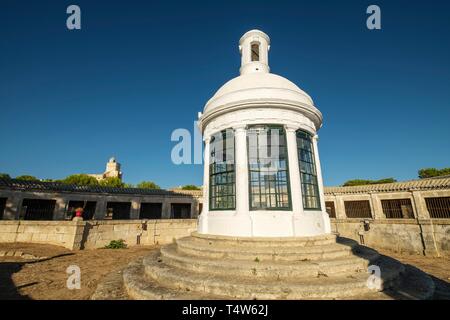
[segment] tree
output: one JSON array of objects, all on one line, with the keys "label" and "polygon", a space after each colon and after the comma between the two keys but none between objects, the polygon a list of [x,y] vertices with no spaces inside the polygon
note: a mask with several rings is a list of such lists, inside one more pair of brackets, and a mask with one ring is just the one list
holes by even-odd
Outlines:
[{"label": "tree", "polygon": [[345,182],[344,182],[343,186],[351,186],[366,185],[370,184],[370,180],[356,179],[352,179],[354,180],[349,180]]},{"label": "tree", "polygon": [[34,176],[28,175],[20,175],[22,176],[18,176],[15,178],[19,180],[30,181],[39,181],[39,179]]},{"label": "tree", "polygon": [[5,173],[0,173],[0,179],[11,179],[10,175]]},{"label": "tree", "polygon": [[102,186],[119,188],[123,188],[125,185],[120,178],[114,177],[109,177],[102,180],[101,179],[99,184]]},{"label": "tree", "polygon": [[421,179],[434,177],[446,175],[450,175],[450,168],[437,169],[435,168],[423,168],[418,171],[418,175]]},{"label": "tree", "polygon": [[180,188],[183,190],[201,190],[198,186],[192,185],[185,185]]},{"label": "tree", "polygon": [[397,180],[391,177],[390,178],[386,178],[373,181],[372,184],[377,184],[392,183],[397,182]]},{"label": "tree", "polygon": [[151,181],[142,181],[136,185],[137,188],[146,189],[160,189],[160,186],[159,186],[155,183]]},{"label": "tree", "polygon": [[343,185],[344,186],[353,186],[366,185],[379,184],[388,183],[392,183],[398,181],[393,178],[386,178],[378,180],[373,180],[355,179],[346,181]]},{"label": "tree", "polygon": [[71,175],[60,181],[63,183],[68,184],[82,185],[89,186],[94,186],[99,185],[99,184],[96,178],[89,176],[85,174],[74,174],[76,175]]}]

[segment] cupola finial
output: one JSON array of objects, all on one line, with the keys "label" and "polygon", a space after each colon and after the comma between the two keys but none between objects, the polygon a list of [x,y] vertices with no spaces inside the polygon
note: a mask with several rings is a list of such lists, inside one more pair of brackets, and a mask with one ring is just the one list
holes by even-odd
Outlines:
[{"label": "cupola finial", "polygon": [[245,33],[241,38],[239,42],[239,47],[241,54],[241,63],[240,74],[253,73],[261,72],[266,73],[271,72],[268,63],[268,52],[270,48],[270,38],[264,32],[257,30],[252,30]]}]

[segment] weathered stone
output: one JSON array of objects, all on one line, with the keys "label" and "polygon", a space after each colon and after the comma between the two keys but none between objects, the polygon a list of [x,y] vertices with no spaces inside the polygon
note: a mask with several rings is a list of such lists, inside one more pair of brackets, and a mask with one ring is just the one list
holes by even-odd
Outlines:
[{"label": "weathered stone", "polygon": [[[433,281],[425,274],[419,270],[406,269],[401,263],[388,257],[373,255],[364,257],[364,252],[374,252],[364,247],[353,246],[349,258],[337,258],[329,257],[314,262],[290,260],[283,261],[273,260],[268,261],[252,259],[251,255],[244,256],[237,260],[229,255],[247,249],[247,238],[242,242],[237,241],[231,246],[224,246],[216,236],[209,240],[216,253],[224,249],[223,256],[211,256],[209,250],[200,250],[196,253],[178,252],[176,243],[161,248],[161,252],[153,251],[146,257],[131,263],[123,272],[123,285],[129,298],[140,299],[311,299],[430,299],[434,291]],[[379,289],[369,289],[367,282],[369,275],[366,269],[369,263],[379,266],[383,272]],[[105,293],[105,285],[100,285],[93,298],[100,299],[115,299],[114,290],[123,287],[116,279],[114,285],[107,290],[111,294]],[[289,250],[284,250],[285,243],[279,246],[269,246],[260,238],[261,243],[256,246],[260,252],[274,252],[281,255],[290,254]],[[318,252],[331,245],[309,240],[312,246],[290,246],[301,251],[313,248]],[[365,262],[361,269],[350,261],[358,259]],[[182,239],[176,241],[180,244],[195,243],[193,239]],[[338,240],[342,243],[350,243],[347,241]],[[197,243],[207,239],[203,237]],[[333,270],[333,264],[339,271]],[[110,281],[106,286],[111,285]],[[192,238],[196,238],[195,233]]]}]

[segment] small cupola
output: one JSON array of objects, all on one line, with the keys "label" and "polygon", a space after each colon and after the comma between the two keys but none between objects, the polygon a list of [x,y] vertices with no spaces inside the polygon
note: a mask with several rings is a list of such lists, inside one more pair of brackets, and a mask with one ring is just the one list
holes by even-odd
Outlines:
[{"label": "small cupola", "polygon": [[257,30],[252,30],[245,33],[241,38],[239,42],[239,48],[241,55],[241,64],[240,73],[241,75],[249,73],[256,73],[260,72],[265,73],[269,73],[270,69],[268,63],[268,52],[270,48],[270,38],[264,32]]}]

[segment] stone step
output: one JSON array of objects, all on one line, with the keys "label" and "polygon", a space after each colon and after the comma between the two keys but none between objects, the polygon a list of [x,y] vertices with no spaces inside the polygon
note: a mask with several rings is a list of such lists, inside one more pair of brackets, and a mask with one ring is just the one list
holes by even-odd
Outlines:
[{"label": "stone step", "polygon": [[[209,272],[197,273],[165,264],[162,260],[152,255],[143,259],[146,277],[152,282],[157,282],[159,286],[182,292],[194,292],[201,295],[226,297],[234,299],[315,299],[319,298],[326,299],[342,298],[363,295],[374,291],[367,287],[367,280],[370,275],[366,272],[361,272],[348,276],[328,276],[280,281],[274,280],[259,281],[249,278],[238,278],[234,275],[219,275]],[[401,271],[401,264],[393,266],[380,261],[378,263],[383,271],[382,276],[381,290],[390,287]]]},{"label": "stone step", "polygon": [[290,247],[288,246],[305,247],[309,246],[326,245],[336,243],[336,234],[330,234],[311,237],[242,237],[222,236],[217,235],[199,234],[198,232],[194,232],[190,235],[193,241],[207,245],[214,242],[214,245],[230,247],[231,246],[247,247],[251,248],[266,247]]},{"label": "stone step", "polygon": [[[141,258],[131,263],[122,271],[114,274],[111,278],[105,277],[105,283],[100,283],[91,299],[111,300],[122,299],[161,299],[165,300],[172,299],[184,299],[188,300],[207,299],[228,299],[233,298],[228,296],[221,296],[201,293],[184,289],[164,287],[162,284],[147,278],[144,273],[144,266]],[[326,299],[336,299],[379,300],[379,299],[414,300],[432,299],[435,286],[433,280],[425,273],[411,266],[404,266],[397,261],[388,257],[382,256],[380,266],[382,271],[382,276],[388,284],[387,289],[383,291],[366,290],[356,291],[354,296],[347,294],[344,296],[313,297],[309,296],[303,298]],[[158,260],[159,252],[154,251],[146,258],[154,261]],[[389,276],[385,273],[391,273],[392,280],[386,281]],[[395,272],[401,273],[397,278]],[[281,286],[278,281],[276,286]]]},{"label": "stone step", "polygon": [[377,252],[369,249],[357,256],[348,256],[344,258],[324,259],[320,261],[255,261],[224,259],[213,259],[206,257],[193,256],[178,251],[175,243],[161,248],[161,255],[160,259],[167,265],[172,266],[192,272],[201,273],[208,273],[218,275],[226,275],[239,277],[277,279],[287,279],[316,277],[320,275],[347,274],[352,274],[355,272],[366,271],[369,264],[377,259],[379,256]]},{"label": "stone step", "polygon": [[[222,299],[226,297],[216,297],[209,295],[208,296],[184,290],[170,288],[161,286],[158,282],[147,278],[144,273],[144,266],[142,263],[142,259],[129,264],[123,271],[123,285],[127,293],[129,298],[137,300],[193,300],[216,299]],[[159,253],[155,252],[147,258],[157,259]]]},{"label": "stone step", "polygon": [[194,240],[190,237],[175,240],[178,246],[177,249],[181,252],[189,255],[219,259],[227,258],[241,260],[248,260],[252,261],[256,259],[262,261],[293,261],[316,260],[337,258],[344,257],[351,255],[353,249],[357,246],[356,242],[344,244],[338,243],[334,243],[326,245],[307,246],[269,247],[259,247],[253,248],[246,246],[229,246],[219,245],[214,242],[210,242],[210,244],[205,244]]}]

